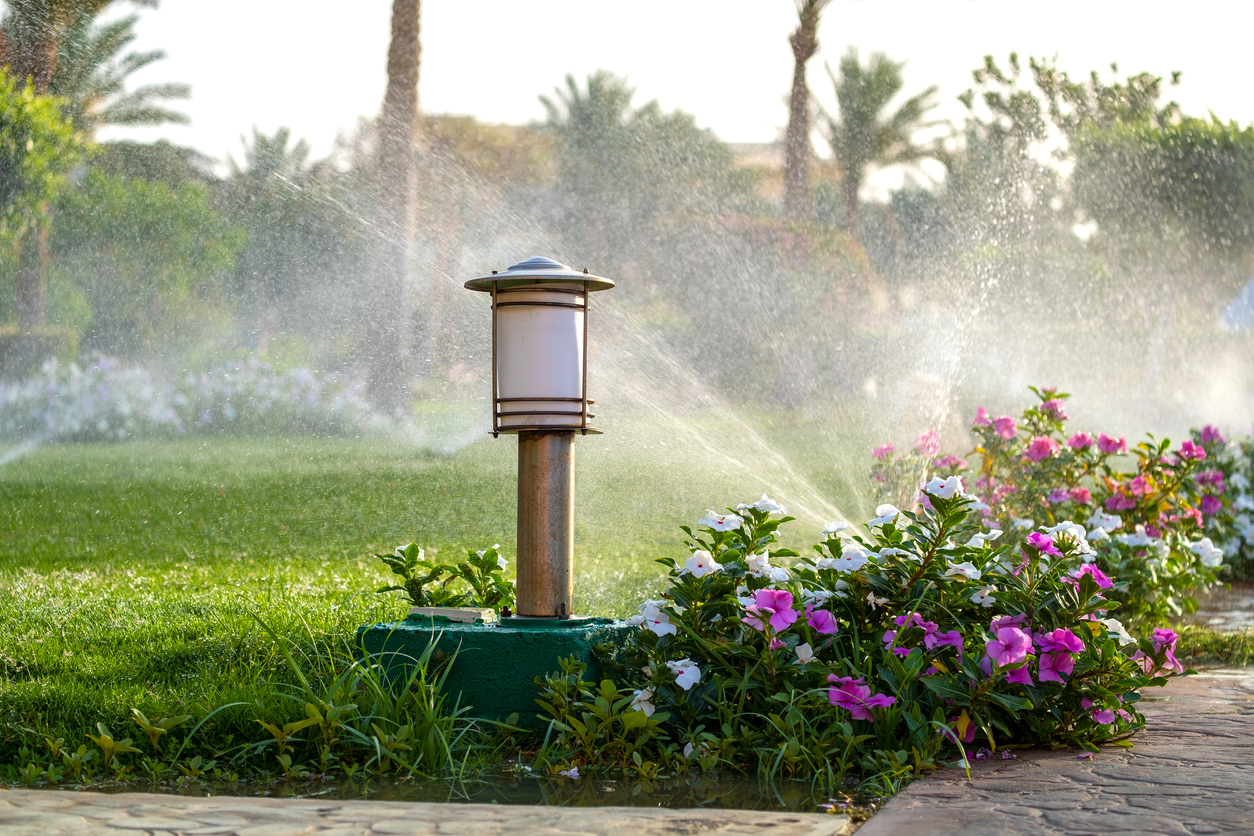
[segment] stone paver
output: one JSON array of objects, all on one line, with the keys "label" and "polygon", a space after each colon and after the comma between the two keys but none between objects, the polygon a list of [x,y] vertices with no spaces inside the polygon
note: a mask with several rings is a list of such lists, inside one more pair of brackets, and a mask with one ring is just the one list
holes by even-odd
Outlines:
[{"label": "stone paver", "polygon": [[0,791],[0,835],[15,836],[225,836],[373,836],[380,833],[401,836],[644,836],[758,836],[772,832],[798,836],[841,836],[853,830],[847,818],[838,816],[731,810],[632,808],[592,808],[441,804],[406,802],[326,801],[228,797],[198,798],[136,793],[112,794],[14,789]]},{"label": "stone paver", "polygon": [[971,784],[961,771],[943,770],[914,782],[857,831],[859,836],[949,836],[1053,836],[1060,834],[1115,836],[1122,834],[1186,836],[1254,832],[1254,673],[1247,670],[1209,673],[1172,682],[1166,689],[1147,689],[1144,710],[1150,722],[1146,731],[1133,737],[1134,748],[1106,747],[1091,760],[1078,758],[1075,751],[1027,751],[1014,760],[993,759],[973,764]]}]

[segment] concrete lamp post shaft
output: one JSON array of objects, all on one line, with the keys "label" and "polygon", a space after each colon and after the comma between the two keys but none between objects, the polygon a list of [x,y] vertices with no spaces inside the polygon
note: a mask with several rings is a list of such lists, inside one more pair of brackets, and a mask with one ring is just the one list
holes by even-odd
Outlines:
[{"label": "concrete lamp post shaft", "polygon": [[574,431],[529,431],[519,433],[518,451],[517,588],[517,613],[522,616],[547,617],[568,617],[572,611],[573,588],[574,498]]}]

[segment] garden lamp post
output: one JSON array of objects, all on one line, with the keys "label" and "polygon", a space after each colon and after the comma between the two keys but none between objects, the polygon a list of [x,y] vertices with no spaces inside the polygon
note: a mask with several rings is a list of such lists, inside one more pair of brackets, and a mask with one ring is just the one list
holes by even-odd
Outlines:
[{"label": "garden lamp post", "polygon": [[492,434],[518,434],[517,565],[517,615],[525,617],[569,618],[572,612],[574,507],[574,435],[599,432],[590,425],[592,400],[587,397],[587,318],[589,293],[614,287],[613,280],[581,272],[547,258],[535,257],[465,283],[468,289],[492,294]]}]

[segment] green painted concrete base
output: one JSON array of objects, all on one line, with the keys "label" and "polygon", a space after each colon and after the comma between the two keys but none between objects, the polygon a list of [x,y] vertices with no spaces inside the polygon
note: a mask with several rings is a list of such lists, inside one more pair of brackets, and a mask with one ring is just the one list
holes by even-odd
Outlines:
[{"label": "green painted concrete base", "polygon": [[582,617],[563,619],[506,617],[497,624],[458,623],[439,618],[411,617],[398,623],[363,626],[358,631],[358,644],[369,656],[381,659],[389,671],[403,669],[408,661],[420,657],[432,639],[437,637],[437,651],[457,655],[445,684],[445,693],[472,707],[471,716],[502,720],[516,713],[524,726],[539,728],[536,679],[560,670],[559,659],[573,657],[589,665],[585,680],[598,681],[603,670],[600,661],[606,652],[623,645],[635,626],[606,619]]}]

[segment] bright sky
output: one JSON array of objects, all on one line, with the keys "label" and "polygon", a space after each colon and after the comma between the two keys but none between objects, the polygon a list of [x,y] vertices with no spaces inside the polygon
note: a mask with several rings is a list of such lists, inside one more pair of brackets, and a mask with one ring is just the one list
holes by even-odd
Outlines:
[{"label": "bright sky", "polygon": [[[626,76],[637,89],[637,104],[656,98],[666,109],[683,109],[728,142],[765,142],[780,136],[787,117],[784,98],[791,83],[792,61],[786,38],[797,23],[791,0],[423,0],[420,100],[426,112],[469,114],[488,122],[523,123],[544,117],[537,95],[551,92],[568,71],[580,79],[600,67]],[[1243,0],[1174,2],[976,0],[835,0],[821,19],[820,52],[810,64],[810,86],[824,105],[835,107],[822,62],[835,62],[849,45],[906,61],[907,95],[935,82],[941,89],[941,117],[960,119],[963,108],[953,99],[967,88],[984,54],[1058,55],[1062,67],[1080,75],[1118,60],[1122,72],[1184,70],[1183,84],[1172,93],[1188,113],[1254,123],[1254,96],[1250,92],[1250,36],[1254,5]],[[239,153],[240,137],[254,125],[268,133],[284,125],[311,142],[316,157],[327,154],[338,131],[351,128],[358,116],[374,115],[383,97],[391,4],[385,0],[163,0],[158,10],[140,10],[138,49],[164,49],[169,57],[135,77],[144,81],[184,81],[193,86],[189,127],[109,131],[101,137],[169,138],[218,158]]]}]

